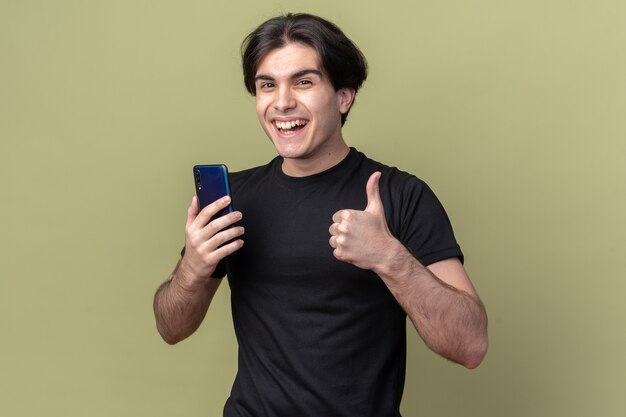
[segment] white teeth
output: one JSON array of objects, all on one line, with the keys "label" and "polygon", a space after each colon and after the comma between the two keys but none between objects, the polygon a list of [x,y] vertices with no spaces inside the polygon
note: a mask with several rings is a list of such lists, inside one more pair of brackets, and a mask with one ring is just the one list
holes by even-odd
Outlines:
[{"label": "white teeth", "polygon": [[306,125],[307,122],[304,120],[297,119],[299,120],[286,121],[288,122],[275,121],[275,124],[278,129],[283,130],[288,130],[292,129],[297,126],[302,126]]}]

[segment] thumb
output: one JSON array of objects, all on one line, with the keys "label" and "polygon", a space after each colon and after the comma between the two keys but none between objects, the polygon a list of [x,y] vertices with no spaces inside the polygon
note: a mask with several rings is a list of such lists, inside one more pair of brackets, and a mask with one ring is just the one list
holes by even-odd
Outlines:
[{"label": "thumb", "polygon": [[198,201],[196,196],[192,196],[192,201],[187,211],[187,217],[186,226],[188,227],[195,219],[199,212]]},{"label": "thumb", "polygon": [[376,214],[384,213],[384,209],[382,201],[380,196],[379,185],[379,181],[382,174],[378,170],[370,176],[366,185],[367,200],[368,202],[365,211]]}]

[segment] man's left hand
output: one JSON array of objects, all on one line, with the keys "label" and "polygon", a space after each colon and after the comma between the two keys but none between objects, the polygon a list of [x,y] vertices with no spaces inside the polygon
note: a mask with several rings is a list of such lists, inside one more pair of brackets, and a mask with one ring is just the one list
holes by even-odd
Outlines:
[{"label": "man's left hand", "polygon": [[329,241],[331,247],[334,248],[333,255],[339,260],[353,264],[358,267],[364,269],[375,270],[382,265],[389,256],[388,252],[398,242],[388,230],[384,209],[379,190],[379,181],[382,174],[377,171],[370,176],[366,185],[367,201],[367,206],[364,211],[348,209],[338,211],[332,216],[333,223],[329,229],[331,237]]}]

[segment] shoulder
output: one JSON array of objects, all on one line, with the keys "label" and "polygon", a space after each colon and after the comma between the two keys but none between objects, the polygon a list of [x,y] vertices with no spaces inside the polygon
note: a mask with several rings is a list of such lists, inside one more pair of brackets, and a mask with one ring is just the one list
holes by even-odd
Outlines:
[{"label": "shoulder", "polygon": [[371,175],[373,172],[380,171],[382,175],[380,181],[381,193],[386,191],[392,196],[401,196],[409,194],[414,197],[418,196],[424,192],[432,192],[426,182],[415,175],[397,167],[388,165],[370,158],[363,154],[363,161],[361,165],[364,174]]},{"label": "shoulder", "polygon": [[411,173],[402,170],[367,158],[362,162],[366,170],[373,172],[378,171],[382,173],[380,180],[380,194],[383,204],[389,229],[425,266],[444,259],[455,257],[463,260],[463,254],[455,238],[450,221],[443,206],[426,182]]},{"label": "shoulder", "polygon": [[238,171],[231,172],[229,175],[232,188],[233,187],[241,187],[251,183],[257,183],[273,173],[276,164],[280,162],[278,157],[276,157],[267,164]]},{"label": "shoulder", "polygon": [[445,210],[435,194],[425,181],[413,174],[394,166],[390,166],[365,156],[362,164],[364,172],[369,177],[373,172],[378,171],[382,173],[379,184],[380,195],[384,206],[389,224],[392,229],[399,230],[410,224],[420,225],[424,222],[430,222],[433,217],[440,217]]}]

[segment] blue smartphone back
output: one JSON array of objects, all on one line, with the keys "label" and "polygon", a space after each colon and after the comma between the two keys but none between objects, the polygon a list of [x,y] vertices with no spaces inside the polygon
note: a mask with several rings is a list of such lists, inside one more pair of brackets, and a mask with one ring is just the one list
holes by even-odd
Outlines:
[{"label": "blue smartphone back", "polygon": [[[197,165],[193,167],[196,192],[199,204],[200,211],[206,206],[223,197],[230,194],[230,188],[228,176],[228,169],[224,164],[218,165]],[[228,207],[217,213],[215,217],[224,215],[233,211],[232,202]]]}]

